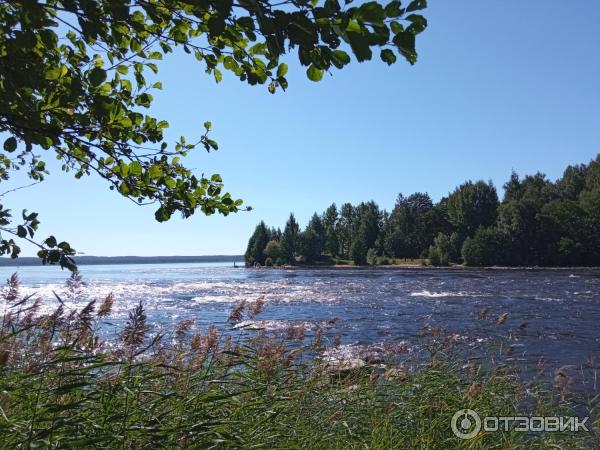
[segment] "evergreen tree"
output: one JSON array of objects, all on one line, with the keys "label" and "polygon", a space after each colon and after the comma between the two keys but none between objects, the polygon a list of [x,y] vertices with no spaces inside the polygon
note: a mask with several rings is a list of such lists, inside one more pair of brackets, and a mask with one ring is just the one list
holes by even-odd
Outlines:
[{"label": "evergreen tree", "polygon": [[328,228],[326,231],[325,252],[329,254],[333,257],[338,256],[339,252],[339,242],[337,233],[335,228]]},{"label": "evergreen tree", "polygon": [[282,232],[281,232],[280,228],[271,227],[269,230],[269,240],[278,241],[280,241],[282,236]]},{"label": "evergreen tree", "polygon": [[264,250],[269,240],[269,231],[262,220],[256,227],[255,230],[248,243],[245,255],[245,260],[247,267],[258,263],[264,266],[265,260]]},{"label": "evergreen tree", "polygon": [[337,228],[337,235],[340,246],[340,255],[343,257],[348,257],[349,255],[352,239],[353,230],[356,216],[354,207],[350,203],[346,203],[341,206],[340,213],[340,217]]},{"label": "evergreen tree", "polygon": [[350,251],[350,257],[353,261],[355,265],[362,265],[366,264],[367,260],[368,247],[367,240],[369,237],[369,227],[368,220],[363,220],[360,225],[355,235],[352,240]]},{"label": "evergreen tree", "polygon": [[325,238],[324,251],[334,257],[336,257],[339,253],[339,241],[337,233],[338,217],[338,213],[336,204],[332,203],[323,214],[322,220],[325,231]]},{"label": "evergreen tree", "polygon": [[295,256],[298,250],[299,226],[292,212],[286,224],[280,241],[282,258],[286,264],[295,264]]},{"label": "evergreen tree", "polygon": [[314,229],[310,227],[306,227],[308,228],[301,234],[300,245],[300,249],[305,262],[309,263],[313,263],[318,260],[321,254],[322,247],[321,245],[320,238]]},{"label": "evergreen tree", "polygon": [[359,228],[363,227],[364,238],[367,248],[373,248],[381,230],[382,220],[382,214],[378,206],[375,202],[371,201],[369,202],[360,204],[355,208],[356,220],[353,235],[355,235],[359,232]]},{"label": "evergreen tree", "polygon": [[323,221],[323,226],[327,229],[335,229],[338,221],[338,213],[336,204],[332,203],[326,210],[323,214],[322,221]]},{"label": "evergreen tree", "polygon": [[325,228],[322,220],[320,216],[316,213],[314,213],[309,222],[307,228],[313,230],[317,238],[318,242],[318,246],[319,256],[323,250],[325,245],[326,235]]},{"label": "evergreen tree", "polygon": [[353,239],[350,251],[350,257],[353,261],[355,265],[363,265],[367,262],[366,257],[367,259],[368,248],[366,244],[366,230],[361,230],[364,232],[359,232]]}]

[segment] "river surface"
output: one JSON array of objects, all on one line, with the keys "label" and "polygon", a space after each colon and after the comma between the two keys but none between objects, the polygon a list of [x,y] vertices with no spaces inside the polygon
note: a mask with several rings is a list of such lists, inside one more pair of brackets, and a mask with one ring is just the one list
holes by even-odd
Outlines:
[{"label": "river surface", "polygon": [[[91,299],[101,300],[111,292],[115,298],[114,315],[101,325],[105,334],[117,333],[129,311],[141,300],[155,329],[172,330],[175,324],[188,317],[196,317],[195,327],[202,332],[211,324],[242,338],[257,332],[249,329],[281,330],[292,324],[305,324],[308,339],[317,326],[324,328],[326,340],[341,339],[342,348],[378,347],[385,343],[414,342],[424,327],[442,327],[446,332],[473,343],[491,343],[497,339],[505,341],[511,348],[499,349],[497,354],[536,362],[541,356],[552,368],[567,364],[581,365],[600,355],[600,270],[573,269],[551,270],[499,270],[366,268],[314,269],[252,269],[234,268],[228,263],[162,264],[80,266],[85,285],[73,291],[65,286],[69,273],[54,267],[23,267],[16,269],[23,284],[22,294],[32,294],[41,299],[43,309],[50,312],[58,306],[57,294],[69,308],[81,308]],[[254,321],[244,322],[242,328],[234,328],[226,322],[232,306],[242,299],[250,302],[262,295],[266,302],[263,311]],[[16,268],[2,267],[0,276],[7,278]]]}]

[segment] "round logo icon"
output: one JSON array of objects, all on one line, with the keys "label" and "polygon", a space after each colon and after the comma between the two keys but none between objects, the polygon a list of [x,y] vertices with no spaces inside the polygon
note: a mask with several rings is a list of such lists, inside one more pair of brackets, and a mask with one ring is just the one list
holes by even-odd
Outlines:
[{"label": "round logo icon", "polygon": [[451,425],[452,430],[457,437],[466,440],[475,437],[479,432],[481,428],[481,420],[479,416],[475,411],[468,409],[463,409],[456,412],[452,418]]}]

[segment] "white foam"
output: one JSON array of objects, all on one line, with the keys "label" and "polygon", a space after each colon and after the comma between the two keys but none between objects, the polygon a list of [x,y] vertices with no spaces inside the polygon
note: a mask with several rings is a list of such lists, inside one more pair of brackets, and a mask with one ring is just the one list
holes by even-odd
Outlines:
[{"label": "white foam", "polygon": [[427,290],[421,290],[423,291],[413,292],[409,294],[412,297],[426,297],[430,298],[453,297],[460,297],[467,296],[467,294],[460,292],[456,293],[450,292],[431,292]]}]

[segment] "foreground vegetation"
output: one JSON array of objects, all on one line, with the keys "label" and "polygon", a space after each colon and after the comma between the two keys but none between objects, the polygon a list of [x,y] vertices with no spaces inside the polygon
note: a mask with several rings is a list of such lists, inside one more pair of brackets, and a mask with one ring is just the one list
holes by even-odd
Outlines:
[{"label": "foreground vegetation", "polygon": [[435,204],[427,193],[416,193],[406,197],[400,194],[391,213],[380,209],[374,201],[354,206],[346,202],[339,210],[334,203],[321,214],[315,213],[302,232],[292,213],[284,229],[268,228],[264,222],[259,223],[249,240],[245,256],[247,265],[314,263],[328,258],[352,261],[356,264],[385,264],[394,259],[425,258],[433,265],[445,266],[455,262],[473,266],[600,266],[600,155],[588,164],[568,166],[561,178],[553,182],[540,173],[520,178],[515,172],[504,186],[505,194],[501,203],[492,182],[466,182]]},{"label": "foreground vegetation", "polygon": [[[213,326],[203,333],[194,330],[194,319],[184,321],[171,333],[151,337],[142,304],[131,312],[116,342],[103,341],[97,331],[100,322],[109,318],[114,299],[109,295],[100,306],[91,302],[79,311],[67,311],[62,304],[52,313],[39,314],[40,302],[20,296],[16,275],[3,292],[4,312],[0,334],[0,449],[39,447],[50,448],[424,448],[584,448],[599,444],[593,433],[551,433],[535,435],[514,432],[482,433],[472,440],[458,440],[449,428],[452,415],[461,408],[471,408],[482,415],[563,414],[571,412],[571,402],[563,389],[561,397],[539,385],[525,389],[515,374],[505,367],[463,362],[457,355],[453,339],[431,332],[425,346],[429,356],[416,365],[409,365],[405,347],[388,345],[385,364],[369,365],[326,358],[324,334],[318,329],[309,341],[301,327],[292,327],[279,336],[259,335],[242,344],[224,336]],[[243,301],[231,311],[231,322],[259,314],[264,300],[259,299],[247,305]]]}]

